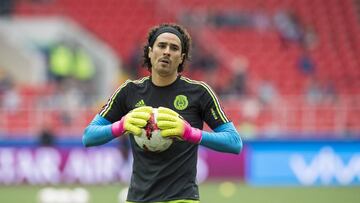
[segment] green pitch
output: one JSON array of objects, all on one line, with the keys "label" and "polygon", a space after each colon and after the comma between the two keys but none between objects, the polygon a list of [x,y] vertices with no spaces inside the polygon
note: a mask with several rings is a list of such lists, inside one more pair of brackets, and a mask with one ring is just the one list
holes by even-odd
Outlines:
[{"label": "green pitch", "polygon": [[[271,203],[337,203],[342,202],[351,203],[355,203],[359,202],[360,196],[360,187],[251,187],[241,183],[219,182],[208,182],[200,186],[201,200],[202,203],[217,203],[221,202],[230,203],[264,203],[262,202]],[[0,203],[7,203],[19,202],[28,203],[37,203],[36,197],[39,190],[44,187],[24,186],[0,186]],[[121,185],[100,185],[98,186],[89,186],[83,187],[90,192],[91,203],[117,203],[118,192],[125,186]],[[74,188],[78,186],[59,186],[58,188]]]}]

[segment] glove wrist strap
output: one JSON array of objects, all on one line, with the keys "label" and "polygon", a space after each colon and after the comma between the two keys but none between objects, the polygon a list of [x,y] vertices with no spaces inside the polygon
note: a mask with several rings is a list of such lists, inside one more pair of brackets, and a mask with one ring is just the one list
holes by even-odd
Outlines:
[{"label": "glove wrist strap", "polygon": [[196,144],[200,143],[202,136],[202,131],[199,129],[191,127],[188,123],[186,123],[184,132],[183,137],[184,140],[192,143]]},{"label": "glove wrist strap", "polygon": [[125,130],[124,129],[124,119],[120,119],[122,120],[116,122],[112,124],[111,128],[112,134],[114,137],[118,137],[122,135],[123,134]]}]

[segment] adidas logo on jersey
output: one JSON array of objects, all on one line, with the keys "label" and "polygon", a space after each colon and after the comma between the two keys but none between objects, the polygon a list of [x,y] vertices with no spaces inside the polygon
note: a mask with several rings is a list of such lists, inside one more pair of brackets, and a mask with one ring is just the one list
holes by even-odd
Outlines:
[{"label": "adidas logo on jersey", "polygon": [[138,101],[135,105],[136,109],[138,107],[145,106],[146,105],[144,101],[145,100],[142,100]]}]

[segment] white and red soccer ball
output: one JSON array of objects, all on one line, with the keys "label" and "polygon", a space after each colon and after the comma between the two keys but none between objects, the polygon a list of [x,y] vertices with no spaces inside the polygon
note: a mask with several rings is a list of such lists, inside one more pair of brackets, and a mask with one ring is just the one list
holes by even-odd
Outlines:
[{"label": "white and red soccer ball", "polygon": [[157,115],[158,113],[157,108],[153,108],[153,111],[147,125],[145,127],[142,132],[141,136],[134,136],[135,141],[139,147],[146,151],[156,152],[160,152],[164,151],[169,148],[172,143],[173,143],[173,139],[167,138],[162,137],[160,134],[160,130],[157,125]]}]

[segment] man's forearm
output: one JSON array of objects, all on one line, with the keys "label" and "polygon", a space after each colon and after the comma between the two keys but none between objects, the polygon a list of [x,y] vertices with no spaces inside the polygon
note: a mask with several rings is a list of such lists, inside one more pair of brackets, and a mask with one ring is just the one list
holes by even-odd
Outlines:
[{"label": "man's forearm", "polygon": [[83,145],[87,147],[101,145],[106,143],[110,141],[114,138],[115,138],[112,133],[111,124],[112,123],[99,115],[96,115],[94,119],[91,122],[86,128],[82,139]]},{"label": "man's forearm", "polygon": [[231,122],[222,125],[215,129],[214,128],[214,132],[210,132],[202,131],[202,137],[200,143],[200,145],[204,146],[217,151],[239,154],[243,146],[240,136],[234,126]]}]

